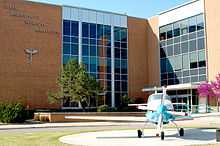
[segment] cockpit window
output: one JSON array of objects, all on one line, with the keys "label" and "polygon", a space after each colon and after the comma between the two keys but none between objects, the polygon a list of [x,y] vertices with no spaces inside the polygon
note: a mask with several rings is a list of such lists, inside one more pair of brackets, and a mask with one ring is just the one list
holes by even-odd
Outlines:
[{"label": "cockpit window", "polygon": [[[148,101],[149,102],[155,100],[161,100],[163,98],[163,94],[153,94],[149,96]],[[164,99],[169,100],[170,100],[170,97],[167,95],[165,95]]]}]

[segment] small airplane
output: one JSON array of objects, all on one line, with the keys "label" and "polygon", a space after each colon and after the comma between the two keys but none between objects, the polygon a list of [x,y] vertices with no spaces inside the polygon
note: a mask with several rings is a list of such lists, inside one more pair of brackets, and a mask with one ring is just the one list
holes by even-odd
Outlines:
[{"label": "small airplane", "polygon": [[139,138],[144,137],[144,129],[147,123],[152,123],[157,126],[157,131],[156,136],[160,136],[162,141],[163,140],[164,140],[165,135],[164,131],[163,126],[164,125],[171,123],[175,126],[179,135],[180,136],[184,136],[184,130],[183,128],[179,128],[175,121],[187,120],[191,120],[193,119],[188,113],[184,112],[176,112],[174,111],[174,107],[175,103],[172,103],[170,98],[166,93],[166,87],[162,87],[163,91],[162,93],[157,93],[156,89],[155,92],[155,93],[149,96],[147,104],[129,104],[129,106],[135,106],[139,109],[142,110],[146,110],[147,112],[145,116],[146,116],[146,120],[143,128],[137,130],[137,133]]}]

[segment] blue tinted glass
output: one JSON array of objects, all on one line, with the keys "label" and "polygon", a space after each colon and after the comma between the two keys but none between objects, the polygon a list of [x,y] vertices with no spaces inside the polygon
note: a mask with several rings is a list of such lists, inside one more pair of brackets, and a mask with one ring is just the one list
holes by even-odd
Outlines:
[{"label": "blue tinted glass", "polygon": [[70,42],[70,37],[66,36],[63,36],[63,42]]},{"label": "blue tinted glass", "polygon": [[88,45],[82,45],[82,55],[84,56],[88,56],[89,54],[89,52]]},{"label": "blue tinted glass", "polygon": [[[120,81],[115,81],[115,91],[120,91]],[[120,94],[118,95],[119,97],[120,99]]]},{"label": "blue tinted glass", "polygon": [[123,59],[127,59],[127,50],[125,49],[121,49],[121,58]]},{"label": "blue tinted glass", "polygon": [[114,40],[116,41],[120,41],[121,40],[120,37],[120,28],[118,27],[114,27]]},{"label": "blue tinted glass", "polygon": [[89,31],[89,27],[88,23],[82,23],[82,37],[88,37]]},{"label": "blue tinted glass", "polygon": [[96,40],[94,39],[90,39],[90,45],[96,45]]},{"label": "blue tinted glass", "polygon": [[63,64],[67,64],[68,60],[69,62],[70,56],[70,55],[63,55]]},{"label": "blue tinted glass", "polygon": [[71,60],[74,60],[78,62],[78,56],[71,56]]},{"label": "blue tinted glass", "polygon": [[71,37],[71,43],[78,43],[78,37]]},{"label": "blue tinted glass", "polygon": [[78,36],[79,30],[78,26],[78,22],[74,21],[72,21],[71,24],[71,35],[74,36]]},{"label": "blue tinted glass", "polygon": [[78,55],[78,44],[71,44],[71,54],[74,55]]},{"label": "blue tinted glass", "polygon": [[91,57],[90,60],[90,72],[96,72],[96,58],[95,57]]},{"label": "blue tinted glass", "polygon": [[87,65],[89,65],[89,61],[88,57],[82,57],[82,61],[85,66],[86,70],[88,71],[89,70],[89,66]]},{"label": "blue tinted glass", "polygon": [[161,73],[163,73],[167,71],[166,68],[166,60],[168,59],[161,59],[160,61]]},{"label": "blue tinted glass", "polygon": [[120,48],[120,42],[114,42],[114,46],[118,48]]},{"label": "blue tinted glass", "polygon": [[115,58],[120,58],[120,49],[116,48],[115,49]]},{"label": "blue tinted glass", "polygon": [[82,44],[89,44],[89,39],[87,38],[83,38],[82,40]]},{"label": "blue tinted glass", "polygon": [[127,60],[121,60],[121,73],[123,74],[127,74]]},{"label": "blue tinted glass", "polygon": [[104,34],[107,40],[111,40],[111,26],[104,25]]},{"label": "blue tinted glass", "polygon": [[111,58],[111,48],[109,47],[105,48],[107,49],[107,57],[110,58]]},{"label": "blue tinted glass", "polygon": [[96,38],[96,24],[90,24],[90,38]]},{"label": "blue tinted glass", "polygon": [[66,35],[70,35],[70,21],[66,20],[64,20],[63,23],[63,34]]},{"label": "blue tinted glass", "polygon": [[127,42],[127,29],[125,28],[121,28],[121,41],[123,42]]},{"label": "blue tinted glass", "polygon": [[122,81],[121,84],[122,91],[125,91],[126,93],[127,89],[127,82]]},{"label": "blue tinted glass", "polygon": [[70,54],[70,44],[63,43],[63,54]]},{"label": "blue tinted glass", "polygon": [[121,48],[127,48],[127,43],[126,42],[124,43],[122,42],[121,44]]},{"label": "blue tinted glass", "polygon": [[107,59],[107,73],[111,73],[111,59]]},{"label": "blue tinted glass", "polygon": [[119,59],[115,59],[115,73],[120,73],[120,60]]},{"label": "blue tinted glass", "polygon": [[96,56],[96,46],[90,46],[90,56]]},{"label": "blue tinted glass", "polygon": [[102,39],[103,38],[104,32],[103,25],[97,24],[97,39]]},{"label": "blue tinted glass", "polygon": [[121,75],[121,80],[123,80],[127,81],[127,75]]}]

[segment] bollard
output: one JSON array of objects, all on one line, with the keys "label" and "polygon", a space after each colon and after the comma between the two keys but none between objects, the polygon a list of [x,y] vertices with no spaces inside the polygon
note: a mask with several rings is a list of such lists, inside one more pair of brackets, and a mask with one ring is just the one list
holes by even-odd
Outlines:
[{"label": "bollard", "polygon": [[220,129],[217,129],[216,132],[216,141],[219,142],[220,142]]}]

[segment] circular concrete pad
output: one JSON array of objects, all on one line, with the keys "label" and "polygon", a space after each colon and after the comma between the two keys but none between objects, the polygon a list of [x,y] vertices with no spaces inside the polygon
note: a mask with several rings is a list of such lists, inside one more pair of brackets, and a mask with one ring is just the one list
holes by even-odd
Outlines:
[{"label": "circular concrete pad", "polygon": [[185,134],[183,137],[179,137],[177,133],[176,129],[165,129],[165,140],[161,142],[160,137],[155,137],[156,131],[157,130],[147,129],[146,129],[144,133],[145,133],[144,138],[137,138],[137,131],[135,130],[129,130],[111,131],[93,132],[77,134],[65,136],[61,137],[59,140],[64,143],[71,144],[79,145],[94,146],[126,146],[130,145],[131,146],[149,145],[152,146],[166,145],[167,146],[181,146],[197,144],[202,144],[215,143],[216,141],[215,129],[185,129]]}]

